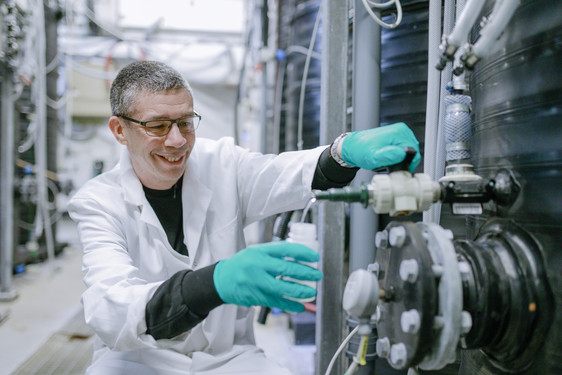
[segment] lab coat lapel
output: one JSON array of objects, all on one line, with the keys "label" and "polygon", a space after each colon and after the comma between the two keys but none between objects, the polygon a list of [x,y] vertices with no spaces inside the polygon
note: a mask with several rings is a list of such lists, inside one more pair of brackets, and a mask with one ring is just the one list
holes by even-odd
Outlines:
[{"label": "lab coat lapel", "polygon": [[204,227],[207,215],[212,196],[212,190],[208,188],[205,184],[198,179],[199,169],[195,161],[196,155],[192,154],[189,159],[183,182],[182,191],[183,221],[186,243],[190,257],[193,261],[197,261],[201,239],[204,234]]},{"label": "lab coat lapel", "polygon": [[136,207],[136,208],[140,214],[140,221],[153,226],[157,228],[161,228],[160,223],[154,211],[150,206],[146,198],[140,181],[136,175],[132,167],[127,149],[124,147],[122,150],[119,165],[120,163],[121,175],[121,183],[124,193],[124,200],[128,203]]}]

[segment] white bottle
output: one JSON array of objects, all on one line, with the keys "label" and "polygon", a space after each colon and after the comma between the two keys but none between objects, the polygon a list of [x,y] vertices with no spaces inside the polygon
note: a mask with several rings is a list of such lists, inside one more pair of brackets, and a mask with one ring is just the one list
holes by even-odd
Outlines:
[{"label": "white bottle", "polygon": [[[311,223],[294,222],[290,224],[290,229],[286,241],[292,243],[299,243],[308,247],[317,252],[318,252],[318,246],[316,225]],[[284,279],[290,281],[299,283],[310,287],[317,290],[317,281],[311,281],[297,280],[286,276]],[[311,297],[309,298],[288,298],[300,302],[313,302],[317,297]],[[318,264],[317,262],[299,262],[305,265],[315,268],[317,268]]]}]

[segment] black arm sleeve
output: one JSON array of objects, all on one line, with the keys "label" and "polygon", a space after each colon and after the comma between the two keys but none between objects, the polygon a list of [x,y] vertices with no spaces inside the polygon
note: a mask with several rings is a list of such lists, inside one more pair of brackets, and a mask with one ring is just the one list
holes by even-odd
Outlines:
[{"label": "black arm sleeve", "polygon": [[349,168],[340,166],[331,156],[329,146],[320,155],[313,179],[312,185],[312,189],[317,190],[325,190],[329,188],[339,188],[348,185],[354,178],[359,168]]},{"label": "black arm sleeve", "polygon": [[178,272],[160,286],[147,304],[145,315],[147,327],[147,334],[151,335],[156,339],[169,339],[187,331],[203,320],[211,310],[223,303],[214,287],[213,274],[216,264],[194,271],[186,270]]}]

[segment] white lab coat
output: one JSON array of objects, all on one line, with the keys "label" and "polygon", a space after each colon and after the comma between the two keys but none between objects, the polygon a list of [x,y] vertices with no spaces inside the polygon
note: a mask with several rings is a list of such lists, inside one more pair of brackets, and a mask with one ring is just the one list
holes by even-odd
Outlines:
[{"label": "white lab coat", "polygon": [[310,188],[318,158],[324,147],[306,151],[284,153],[278,156],[253,153],[236,146],[230,137],[217,141],[198,139],[188,161],[182,188],[183,220],[185,240],[190,256],[182,255],[173,250],[154,211],[146,199],[140,182],[133,171],[127,150],[123,150],[119,164],[113,169],[91,180],[73,196],[69,204],[69,213],[76,222],[84,253],[83,259],[84,279],[87,288],[82,297],[86,322],[97,334],[91,373],[116,374],[166,374],[285,373],[276,371],[255,346],[252,326],[253,310],[245,307],[225,304],[211,311],[207,318],[187,332],[172,339],[157,340],[146,334],[145,307],[159,285],[180,270],[201,268],[231,256],[246,247],[243,229],[248,224],[277,213],[302,208],[311,195]]}]

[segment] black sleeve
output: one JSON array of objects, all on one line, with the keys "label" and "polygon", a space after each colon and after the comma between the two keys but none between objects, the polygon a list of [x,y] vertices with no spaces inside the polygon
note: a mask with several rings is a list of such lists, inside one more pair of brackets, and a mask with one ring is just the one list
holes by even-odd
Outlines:
[{"label": "black sleeve", "polygon": [[214,287],[213,274],[216,264],[194,271],[186,270],[178,272],[160,286],[147,304],[145,312],[145,316],[147,327],[147,334],[151,335],[156,339],[169,339],[187,331],[203,320],[211,310],[223,303]]},{"label": "black sleeve", "polygon": [[313,179],[312,185],[312,189],[317,190],[325,190],[331,188],[339,188],[348,185],[354,178],[359,168],[351,168],[343,167],[336,162],[331,156],[329,146],[320,155]]}]

